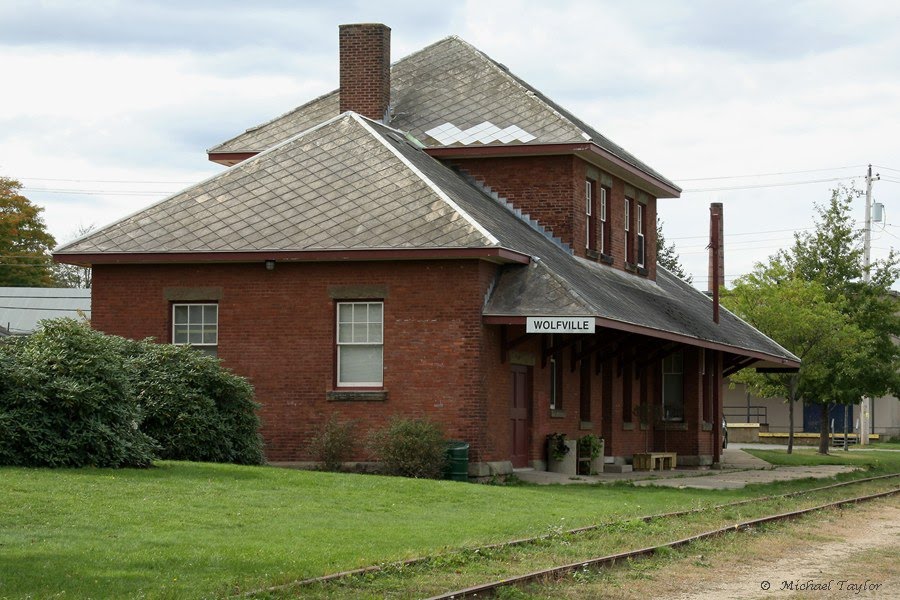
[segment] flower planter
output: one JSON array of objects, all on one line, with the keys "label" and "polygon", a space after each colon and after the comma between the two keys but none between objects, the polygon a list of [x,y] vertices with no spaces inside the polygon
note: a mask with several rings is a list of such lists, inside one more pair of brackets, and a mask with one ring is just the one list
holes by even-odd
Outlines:
[{"label": "flower planter", "polygon": [[577,440],[566,440],[565,443],[569,450],[567,454],[560,460],[554,459],[552,453],[548,453],[548,471],[573,476],[577,475]]},{"label": "flower planter", "polygon": [[603,438],[599,438],[599,451],[596,457],[592,457],[590,447],[586,448],[578,444],[579,455],[578,456],[578,475],[594,475],[603,473],[604,469],[604,459],[605,443]]}]

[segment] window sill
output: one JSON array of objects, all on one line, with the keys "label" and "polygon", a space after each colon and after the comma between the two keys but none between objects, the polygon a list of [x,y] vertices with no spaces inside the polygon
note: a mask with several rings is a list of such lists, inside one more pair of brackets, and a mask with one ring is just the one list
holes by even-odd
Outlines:
[{"label": "window sill", "polygon": [[585,252],[586,256],[588,259],[597,260],[599,259],[601,255],[595,250],[593,249],[587,248]]},{"label": "window sill", "polygon": [[599,258],[600,262],[605,264],[612,265],[614,262],[613,256],[601,253]]},{"label": "window sill", "polygon": [[552,409],[551,409],[550,413],[550,417],[553,418],[565,418],[566,414],[564,410]]},{"label": "window sill", "polygon": [[622,427],[623,431],[633,431],[635,427],[633,422],[623,422]]},{"label": "window sill", "polygon": [[625,262],[624,267],[625,270],[633,273],[637,271],[637,268],[635,264],[629,262]]},{"label": "window sill", "polygon": [[702,424],[702,431],[712,431],[713,427],[712,428],[712,423],[704,422]]},{"label": "window sill", "polygon": [[349,389],[345,390],[330,390],[326,392],[326,400],[329,402],[383,402],[387,401],[388,394],[387,390],[356,390]]},{"label": "window sill", "polygon": [[637,267],[637,271],[638,275],[645,276],[649,275],[649,270],[645,267]]},{"label": "window sill", "polygon": [[588,431],[593,429],[593,423],[590,421],[580,421],[579,428],[579,430]]}]

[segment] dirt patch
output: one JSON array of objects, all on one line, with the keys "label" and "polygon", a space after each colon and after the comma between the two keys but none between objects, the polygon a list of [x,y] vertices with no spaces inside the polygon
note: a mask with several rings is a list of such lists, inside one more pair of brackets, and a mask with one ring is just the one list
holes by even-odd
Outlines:
[{"label": "dirt patch", "polygon": [[[703,590],[669,597],[679,600],[717,599],[722,598],[744,599],[783,595],[814,598],[856,596],[900,597],[900,568],[895,557],[900,556],[900,501],[894,499],[877,507],[870,505],[845,508],[837,516],[831,515],[822,523],[812,520],[805,521],[806,536],[797,535],[797,544],[784,543],[780,545],[760,544],[768,556],[756,558],[747,564],[724,564],[715,568],[715,577],[706,580]],[[894,570],[881,573],[887,579],[875,580],[867,565],[859,565],[858,556],[878,557],[883,550],[890,550]]]},{"label": "dirt patch", "polygon": [[729,534],[726,538],[699,542],[671,556],[631,563],[629,567],[600,573],[577,583],[560,583],[540,591],[532,590],[532,597],[553,598],[709,600],[773,598],[808,599],[835,598],[900,598],[900,499],[893,497],[842,509],[821,512],[792,523],[779,525],[755,532]]}]

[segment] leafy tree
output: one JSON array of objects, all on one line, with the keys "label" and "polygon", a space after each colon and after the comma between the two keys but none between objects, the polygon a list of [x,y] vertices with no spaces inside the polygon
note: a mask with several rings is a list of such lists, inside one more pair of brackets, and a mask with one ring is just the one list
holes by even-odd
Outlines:
[{"label": "leafy tree", "polygon": [[[796,234],[793,246],[771,258],[768,265],[758,265],[754,273],[741,279],[731,300],[736,311],[805,361],[793,385],[790,378],[780,381],[775,388],[752,384],[754,390],[765,396],[777,394],[826,405],[857,403],[862,396],[876,397],[900,392],[900,349],[892,340],[900,334],[900,319],[896,313],[896,302],[890,288],[897,279],[900,268],[893,252],[885,259],[871,264],[871,282],[864,281],[863,232],[857,228],[850,214],[852,201],[861,194],[853,188],[840,187],[834,190],[828,204],[816,206],[816,226],[813,232]],[[819,452],[827,455],[829,445],[828,410],[822,410]],[[761,314],[771,304],[773,311],[783,310],[785,318]],[[796,299],[785,293],[793,287],[798,289]],[[740,374],[749,381],[755,382],[754,375]],[[804,303],[816,309],[810,312],[802,309]],[[768,377],[767,384],[779,381],[774,377]]]},{"label": "leafy tree", "polygon": [[657,216],[657,263],[688,283],[692,283],[694,277],[686,273],[680,262],[680,259],[675,247],[674,243],[667,244],[663,232],[663,223]]},{"label": "leafy tree", "polygon": [[[862,194],[854,188],[840,187],[833,191],[830,201],[825,205],[816,207],[817,215],[815,232],[795,235],[795,242],[790,251],[782,254],[786,265],[804,279],[821,282],[830,298],[839,305],[841,311],[870,338],[856,364],[847,363],[835,375],[832,389],[823,391],[818,401],[825,403],[853,404],[863,396],[876,397],[900,392],[900,348],[893,341],[900,333],[900,325],[895,298],[890,288],[900,276],[900,264],[894,250],[885,259],[873,262],[869,269],[870,281],[866,283],[863,250],[864,231],[858,229],[850,214],[853,200]],[[819,451],[824,454],[828,450],[827,411],[823,411],[822,428]]]},{"label": "leafy tree", "polygon": [[799,372],[766,373],[744,370],[732,377],[732,381],[746,384],[750,391],[760,397],[784,397],[788,403],[789,423],[788,453],[792,453],[794,438],[794,402],[834,396],[839,383],[863,363],[869,337],[854,324],[820,282],[799,278],[776,256],[767,264],[757,263],[753,272],[736,280],[734,287],[723,295],[723,303],[734,312],[770,336],[801,359],[802,363]]},{"label": "leafy tree", "polygon": [[40,214],[44,209],[36,206],[19,193],[22,186],[18,181],[0,176],[0,285],[9,286],[26,286],[43,287],[53,285],[50,251],[55,245],[55,240],[46,230],[46,226]]}]

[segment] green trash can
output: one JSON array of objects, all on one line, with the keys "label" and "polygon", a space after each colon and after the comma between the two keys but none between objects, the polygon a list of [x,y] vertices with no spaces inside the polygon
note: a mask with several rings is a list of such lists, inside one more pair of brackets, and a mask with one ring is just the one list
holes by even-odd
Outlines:
[{"label": "green trash can", "polygon": [[447,465],[445,471],[445,478],[456,481],[468,482],[468,458],[469,444],[465,442],[452,440],[448,443],[447,452]]}]

